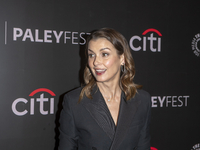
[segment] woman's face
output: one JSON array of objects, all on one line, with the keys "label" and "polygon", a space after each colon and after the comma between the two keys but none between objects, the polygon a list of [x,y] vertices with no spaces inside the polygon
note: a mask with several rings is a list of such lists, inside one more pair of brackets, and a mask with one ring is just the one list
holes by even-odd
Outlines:
[{"label": "woman's face", "polygon": [[124,55],[119,56],[117,53],[117,51],[114,47],[113,44],[106,39],[104,38],[98,38],[100,39],[92,40],[90,41],[88,45],[88,64],[92,73],[98,82],[118,82],[120,77],[120,67],[124,62]]}]

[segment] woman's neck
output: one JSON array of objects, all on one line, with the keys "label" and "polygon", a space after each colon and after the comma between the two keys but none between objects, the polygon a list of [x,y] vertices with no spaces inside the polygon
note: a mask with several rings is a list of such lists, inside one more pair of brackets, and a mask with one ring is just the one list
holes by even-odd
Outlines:
[{"label": "woman's neck", "polygon": [[111,83],[112,84],[101,82],[97,82],[97,85],[104,98],[105,99],[116,100],[114,101],[119,100],[119,97],[121,97],[121,90],[119,84],[115,84]]}]

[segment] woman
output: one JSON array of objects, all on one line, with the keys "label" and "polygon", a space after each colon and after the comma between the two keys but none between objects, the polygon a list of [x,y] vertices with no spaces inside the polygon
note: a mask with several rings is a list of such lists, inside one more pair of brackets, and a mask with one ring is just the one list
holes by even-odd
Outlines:
[{"label": "woman", "polygon": [[87,43],[86,50],[88,62],[87,66],[85,68],[84,74],[85,86],[72,91],[65,95],[63,104],[63,108],[60,119],[60,139],[59,150],[136,150],[150,150],[150,137],[149,133],[150,113],[151,103],[149,94],[143,90],[138,89],[140,86],[133,83],[133,79],[135,74],[135,69],[133,59],[129,47],[125,38],[121,34],[114,30],[109,28],[102,28],[92,33],[89,37]]}]

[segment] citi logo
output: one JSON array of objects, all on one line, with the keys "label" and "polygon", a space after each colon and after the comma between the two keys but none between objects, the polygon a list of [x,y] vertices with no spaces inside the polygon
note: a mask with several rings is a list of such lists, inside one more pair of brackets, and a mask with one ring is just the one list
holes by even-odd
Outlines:
[{"label": "citi logo", "polygon": [[130,48],[134,51],[141,51],[139,50],[148,51],[146,50],[150,49],[150,51],[155,52],[161,52],[161,39],[162,35],[158,30],[151,28],[146,30],[142,33],[143,36],[141,37],[137,35],[131,37],[130,41],[129,42]]},{"label": "citi logo", "polygon": [[[17,98],[12,104],[12,110],[15,115],[19,116],[23,116],[29,113],[30,115],[34,115],[37,107],[37,111],[38,111],[43,115],[54,114],[54,96],[56,96],[55,93],[48,89],[44,88],[40,88],[35,90],[29,94],[30,98],[30,100],[28,100],[24,98]],[[44,97],[44,93],[46,93],[52,98],[46,98]],[[40,93],[39,97],[37,98],[32,97],[37,93]]]}]

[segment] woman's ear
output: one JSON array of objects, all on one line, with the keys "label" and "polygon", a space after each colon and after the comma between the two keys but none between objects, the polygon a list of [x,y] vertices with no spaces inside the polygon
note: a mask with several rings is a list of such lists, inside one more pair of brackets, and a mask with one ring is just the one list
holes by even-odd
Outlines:
[{"label": "woman's ear", "polygon": [[124,65],[125,64],[124,55],[123,53],[121,56],[120,54],[120,61],[121,65]]}]

